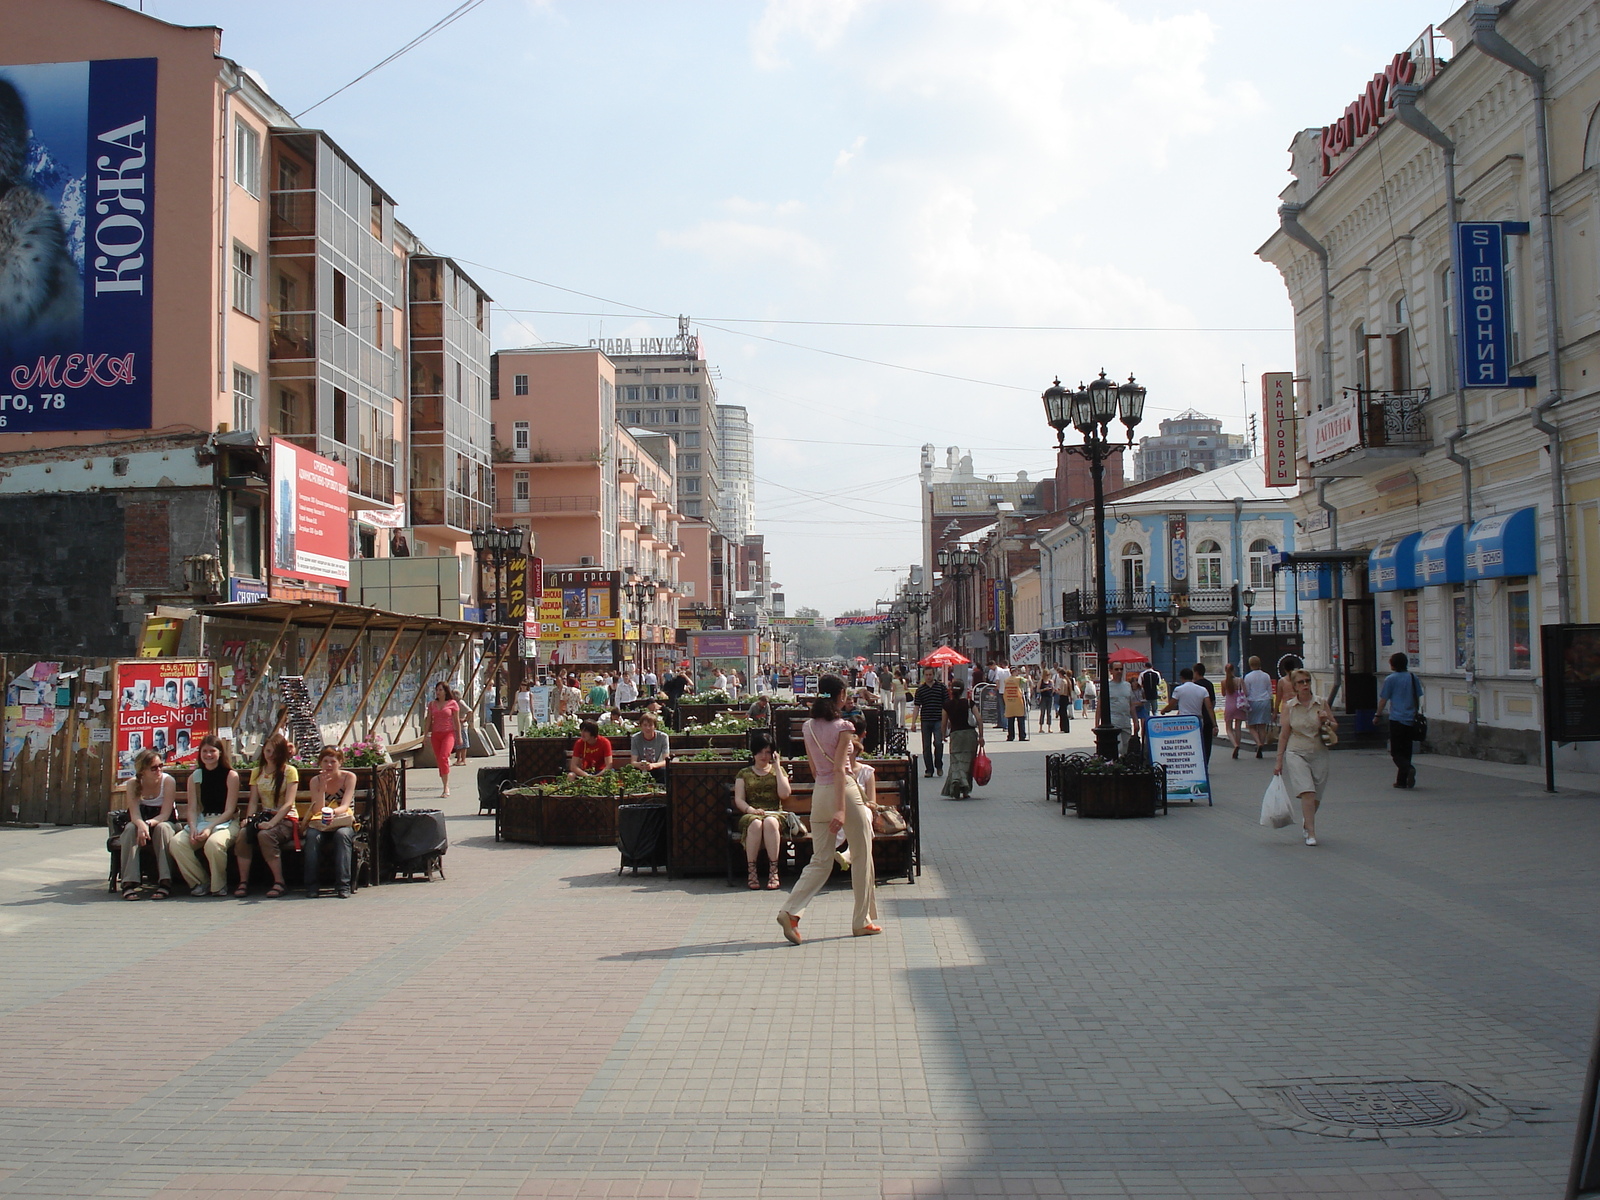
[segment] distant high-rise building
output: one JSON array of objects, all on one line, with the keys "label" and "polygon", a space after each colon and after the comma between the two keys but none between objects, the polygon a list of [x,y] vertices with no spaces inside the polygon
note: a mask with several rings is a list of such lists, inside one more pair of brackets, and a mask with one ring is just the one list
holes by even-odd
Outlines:
[{"label": "distant high-rise building", "polygon": [[1250,458],[1252,453],[1244,435],[1223,433],[1221,420],[1191,408],[1174,418],[1161,421],[1159,435],[1141,438],[1134,456],[1135,480],[1143,481],[1186,468],[1208,471]]},{"label": "distant high-rise building", "polygon": [[745,406],[719,404],[715,407],[721,452],[722,482],[720,523],[724,534],[732,541],[742,543],[755,530],[754,469],[753,431]]}]

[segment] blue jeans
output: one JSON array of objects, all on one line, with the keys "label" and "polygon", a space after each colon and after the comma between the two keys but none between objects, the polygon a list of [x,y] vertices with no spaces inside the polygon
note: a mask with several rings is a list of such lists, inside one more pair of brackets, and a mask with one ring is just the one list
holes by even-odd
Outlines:
[{"label": "blue jeans", "polygon": [[303,839],[305,888],[314,894],[321,887],[320,854],[324,840],[331,840],[334,854],[336,887],[341,890],[350,891],[352,881],[353,829],[348,827],[325,830],[318,829],[317,822],[311,821]]},{"label": "blue jeans", "polygon": [[924,713],[921,727],[924,766],[926,772],[942,771],[943,765],[944,744],[938,721],[931,722]]}]

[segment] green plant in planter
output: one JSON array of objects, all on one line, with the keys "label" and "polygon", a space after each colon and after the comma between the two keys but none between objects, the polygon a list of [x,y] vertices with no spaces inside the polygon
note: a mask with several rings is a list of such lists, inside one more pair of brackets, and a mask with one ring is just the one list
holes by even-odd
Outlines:
[{"label": "green plant in planter", "polygon": [[520,794],[531,794],[548,796],[589,797],[625,796],[659,793],[661,785],[646,771],[627,765],[594,775],[557,780],[516,790]]},{"label": "green plant in planter", "polygon": [[[579,734],[580,718],[569,717],[541,725],[533,726],[528,736],[541,737],[577,738]],[[598,721],[601,735],[609,738],[622,737],[630,737],[638,728],[637,722],[608,718]]]},{"label": "green plant in planter", "polygon": [[1141,755],[1132,753],[1115,759],[1109,759],[1096,755],[1085,757],[1078,767],[1078,773],[1086,775],[1153,775],[1152,765]]},{"label": "green plant in planter", "polygon": [[680,702],[690,704],[726,704],[732,702],[732,698],[726,691],[719,689],[713,689],[702,692],[697,692],[684,696]]},{"label": "green plant in planter", "polygon": [[747,717],[731,713],[724,713],[705,723],[698,723],[692,718],[687,719],[682,733],[698,735],[718,735],[744,733],[754,726],[754,722]]},{"label": "green plant in planter", "polygon": [[707,747],[692,753],[674,755],[674,762],[749,761],[752,753],[747,749],[728,747]]}]

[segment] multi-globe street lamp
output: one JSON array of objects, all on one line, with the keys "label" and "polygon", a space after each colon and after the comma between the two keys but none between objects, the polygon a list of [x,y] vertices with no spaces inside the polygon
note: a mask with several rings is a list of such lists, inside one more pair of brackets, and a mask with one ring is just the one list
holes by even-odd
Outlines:
[{"label": "multi-globe street lamp", "polygon": [[965,580],[976,572],[981,562],[981,555],[978,551],[960,546],[937,550],[936,560],[944,576],[954,584],[954,602],[955,642],[963,642],[965,629],[962,596]]},{"label": "multi-globe street lamp", "polygon": [[906,606],[916,622],[915,628],[914,661],[920,661],[923,655],[923,645],[922,622],[923,614],[928,611],[931,601],[931,594],[926,592],[914,592],[905,594]]},{"label": "multi-globe street lamp", "polygon": [[[1096,615],[1095,622],[1099,697],[1095,735],[1097,756],[1108,759],[1117,758],[1119,730],[1110,722],[1104,489],[1103,480],[1104,462],[1113,454],[1134,446],[1134,430],[1141,421],[1147,391],[1130,376],[1126,384],[1115,385],[1102,370],[1097,379],[1074,390],[1063,387],[1058,377],[1042,395],[1048,422],[1057,435],[1057,450],[1076,454],[1088,460],[1092,477],[1094,502]],[[1118,417],[1126,429],[1126,440],[1113,440],[1108,428]],[[1070,424],[1084,438],[1082,444],[1066,445],[1064,432]]]},{"label": "multi-globe street lamp", "polygon": [[625,584],[623,590],[634,610],[634,623],[637,636],[637,646],[635,658],[636,679],[642,680],[645,672],[645,615],[655,596],[658,584],[651,578],[636,578]]}]

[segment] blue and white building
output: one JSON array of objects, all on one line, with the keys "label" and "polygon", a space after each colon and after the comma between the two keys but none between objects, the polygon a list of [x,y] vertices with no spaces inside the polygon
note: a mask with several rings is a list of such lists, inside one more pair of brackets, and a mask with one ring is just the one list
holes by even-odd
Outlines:
[{"label": "blue and white building", "polygon": [[[1107,500],[1107,609],[1110,649],[1139,651],[1170,679],[1183,666],[1203,661],[1209,674],[1220,679],[1224,664],[1256,653],[1266,661],[1302,648],[1293,576],[1273,569],[1281,556],[1294,550],[1296,523],[1281,492],[1265,487],[1264,461],[1259,457],[1143,490],[1136,485]],[[1081,672],[1094,667],[1094,624],[1097,603],[1092,505],[1069,512],[1065,521],[1039,536],[1044,641],[1048,660]]]}]

